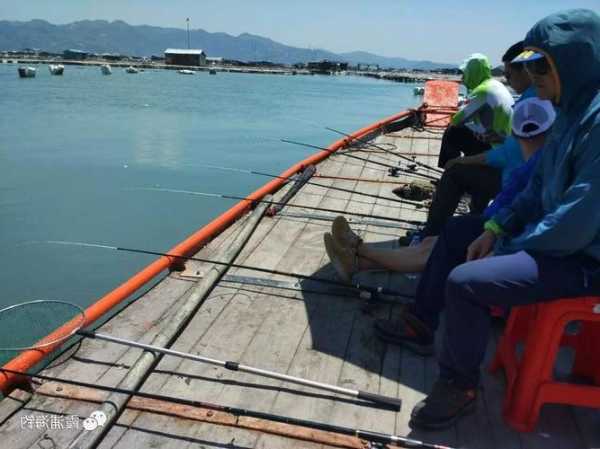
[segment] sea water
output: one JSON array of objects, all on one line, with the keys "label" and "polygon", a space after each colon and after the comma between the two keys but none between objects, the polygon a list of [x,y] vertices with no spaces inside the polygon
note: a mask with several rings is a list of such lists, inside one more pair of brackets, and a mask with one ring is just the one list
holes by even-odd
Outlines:
[{"label": "sea water", "polygon": [[0,307],[36,299],[61,300],[87,306],[150,263],[156,257],[94,248],[35,243],[50,240],[87,242],[160,251],[168,250],[234,204],[231,200],[143,190],[148,187],[246,195],[269,180],[261,177],[201,167],[208,164],[278,173],[316,151],[279,142],[283,137],[325,147],[340,137],[323,128],[326,126],[349,132],[417,104],[420,98],[412,96],[413,86],[361,77],[343,76],[292,76],[220,73],[210,77],[206,72],[184,77],[174,71],[150,70],[131,75],[115,68],[111,76],[102,76],[99,67],[66,66],[64,76],[51,76],[45,65],[39,65],[36,79],[18,79],[16,64],[0,64],[0,250],[2,268],[0,272]]}]

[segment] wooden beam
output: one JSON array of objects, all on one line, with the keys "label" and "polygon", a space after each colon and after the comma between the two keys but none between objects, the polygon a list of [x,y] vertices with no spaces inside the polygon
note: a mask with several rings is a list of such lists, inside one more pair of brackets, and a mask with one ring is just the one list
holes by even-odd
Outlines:
[{"label": "wooden beam", "polygon": [[[159,414],[218,425],[240,428],[337,447],[352,449],[366,449],[366,444],[358,438],[319,430],[261,419],[236,415],[199,406],[195,407],[148,398],[134,397],[126,403],[126,408],[138,411]],[[74,386],[55,382],[46,382],[36,390],[37,394],[65,399],[97,403],[102,403],[106,401],[109,395],[104,392],[90,388]]]}]

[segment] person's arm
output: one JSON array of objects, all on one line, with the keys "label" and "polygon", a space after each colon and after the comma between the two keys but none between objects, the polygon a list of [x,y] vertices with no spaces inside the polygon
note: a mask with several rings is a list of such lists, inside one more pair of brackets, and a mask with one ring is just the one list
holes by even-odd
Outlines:
[{"label": "person's arm", "polygon": [[563,256],[575,253],[584,249],[600,234],[600,213],[598,213],[598,205],[600,198],[600,124],[591,129],[576,147],[577,155],[573,156],[574,168],[574,179],[563,195],[558,205],[540,219],[527,225],[524,232],[520,235],[502,242],[503,251],[515,252],[521,250],[539,251],[554,256]]},{"label": "person's arm", "polygon": [[[494,246],[498,243],[502,244],[512,235],[516,235],[519,231],[523,229],[524,224],[533,219],[537,213],[538,214],[542,207],[541,202],[541,188],[542,182],[540,164],[536,168],[535,172],[524,190],[507,206],[501,209],[490,219],[484,223],[484,232],[476,239],[469,246],[467,250],[467,261],[479,259],[491,255],[494,250]],[[501,253],[506,250],[500,249]]]},{"label": "person's arm", "polygon": [[543,161],[536,165],[530,180],[524,190],[519,193],[509,205],[501,209],[488,221],[490,230],[495,229],[497,235],[516,235],[522,230],[526,223],[537,220],[542,214],[542,201],[543,165]]},{"label": "person's arm", "polygon": [[455,126],[459,126],[463,124],[476,114],[486,103],[487,93],[483,87],[479,86],[473,90],[471,96],[470,94],[468,98],[468,102],[464,108],[463,108],[454,115],[451,120],[451,124]]},{"label": "person's arm", "polygon": [[484,218],[488,219],[491,218],[502,209],[506,207],[509,207],[518,194],[524,190],[527,185],[538,162],[542,153],[540,149],[523,165],[513,170],[511,173],[507,183],[505,183],[500,193],[495,198],[491,204],[486,208],[483,214]]},{"label": "person's arm", "polygon": [[481,153],[475,155],[455,158],[448,161],[444,167],[446,170],[456,164],[477,165],[487,165],[487,161],[485,153]]}]

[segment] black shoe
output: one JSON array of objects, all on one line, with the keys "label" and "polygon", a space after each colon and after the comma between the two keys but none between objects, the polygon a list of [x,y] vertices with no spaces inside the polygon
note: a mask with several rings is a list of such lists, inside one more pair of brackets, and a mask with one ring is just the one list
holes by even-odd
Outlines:
[{"label": "black shoe", "polygon": [[411,313],[406,310],[402,315],[399,321],[395,322],[388,320],[379,319],[375,321],[375,327],[376,335],[382,340],[386,342],[403,346],[415,353],[422,356],[430,356],[434,354],[434,338],[433,334],[423,322]]},{"label": "black shoe", "polygon": [[475,410],[477,394],[475,389],[464,390],[459,388],[451,381],[439,379],[434,385],[431,393],[422,401],[417,404],[412,411],[409,426],[422,429],[444,429],[455,423],[460,417],[473,412]]}]

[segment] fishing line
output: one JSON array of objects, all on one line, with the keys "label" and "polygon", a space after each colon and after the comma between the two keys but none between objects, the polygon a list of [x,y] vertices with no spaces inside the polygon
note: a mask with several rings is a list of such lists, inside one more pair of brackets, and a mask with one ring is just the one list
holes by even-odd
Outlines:
[{"label": "fishing line", "polygon": [[141,188],[133,188],[130,190],[155,191],[173,193],[180,193],[198,196],[200,196],[245,201],[248,201],[252,203],[264,203],[274,205],[279,205],[287,207],[335,213],[341,215],[350,215],[365,218],[372,218],[400,223],[405,223],[419,226],[425,224],[421,221],[394,218],[372,214],[364,214],[355,212],[351,212],[337,209],[332,209],[312,206],[293,204],[269,200],[261,200],[238,196],[185,190],[164,188]]},{"label": "fishing line", "polygon": [[353,155],[342,152],[338,153],[330,149],[313,145],[290,140],[285,139],[281,139],[282,142],[294,145],[317,149],[323,151],[327,152],[330,154],[336,154],[363,161],[364,162],[388,168],[391,176],[398,172],[404,173],[407,176],[420,177],[428,179],[437,181],[439,178],[429,175],[421,173],[417,173],[412,171],[400,168],[400,167],[377,161]]},{"label": "fishing line", "polygon": [[[321,184],[311,181],[304,181],[305,184],[342,192],[354,194],[367,197],[411,205],[417,207],[422,207],[423,205],[419,202],[397,199],[398,198],[385,197],[380,195],[367,193],[345,188]],[[246,169],[225,167],[207,164],[194,164],[200,167],[220,170],[237,172],[241,173],[261,176],[288,181],[293,181],[293,177],[284,177],[268,173]]]},{"label": "fishing line", "polygon": [[377,144],[370,142],[343,132],[329,127],[325,127],[325,129],[333,132],[347,137],[352,140],[349,141],[356,140],[363,144],[380,150],[385,152],[385,153],[393,155],[399,158],[410,162],[427,169],[439,174],[443,174],[443,170],[433,167],[429,165],[412,159],[395,152],[386,149]]},{"label": "fishing line", "polygon": [[384,184],[390,184],[398,186],[403,185],[408,185],[409,183],[394,181],[381,180],[377,179],[372,179],[356,177],[351,177],[327,175],[322,175],[318,173],[313,176],[313,178],[333,179],[334,180],[349,181],[364,182]]},{"label": "fishing line", "polygon": [[[350,224],[367,227],[370,226],[380,228],[387,228],[397,230],[415,231],[416,230],[415,226],[405,226],[401,224],[384,223],[379,221],[361,220],[354,220],[350,217],[349,220]],[[276,215],[280,218],[297,219],[308,219],[332,223],[335,218],[330,215],[325,215],[310,213],[298,213],[285,211],[287,212],[280,212]],[[391,236],[395,239],[399,236],[395,234],[389,234],[379,231],[371,230],[370,233],[378,235]]]},{"label": "fishing line", "polygon": [[394,296],[405,298],[414,298],[414,296],[409,295],[380,286],[375,287],[361,284],[362,283],[352,283],[348,284],[343,282],[325,278],[303,274],[263,268],[208,259],[197,257],[178,255],[154,251],[97,244],[92,244],[84,242],[47,240],[38,243],[44,243],[98,248],[119,251],[168,257],[183,260],[189,260],[240,269],[278,275],[316,282],[343,288],[353,288],[362,292],[361,297],[366,299],[379,298],[379,295]]},{"label": "fishing line", "polygon": [[[365,165],[351,162],[342,162],[338,160],[333,159],[329,159],[328,162],[332,163],[341,164],[345,167],[346,166],[354,167],[358,167],[363,169],[367,168],[368,170],[377,172],[384,173],[388,176],[390,174],[390,170],[378,169],[380,168],[372,167],[365,167]],[[339,153],[342,154],[344,153]],[[394,181],[389,181],[392,182]],[[397,182],[400,183],[402,182]]]}]

